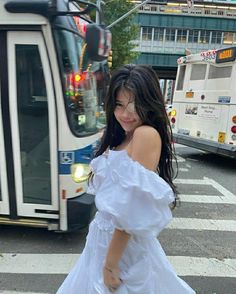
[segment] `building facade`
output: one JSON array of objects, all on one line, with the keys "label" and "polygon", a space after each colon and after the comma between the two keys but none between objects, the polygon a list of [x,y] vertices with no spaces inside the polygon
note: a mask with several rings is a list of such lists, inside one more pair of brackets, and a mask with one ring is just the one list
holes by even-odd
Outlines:
[{"label": "building facade", "polygon": [[[195,53],[211,49],[217,49],[232,46],[236,46],[236,1],[199,1],[195,0],[193,6],[189,7],[187,1],[151,1],[140,9],[136,20],[140,26],[140,32],[139,39],[134,41],[136,46],[134,50],[140,53],[139,57],[135,62],[139,64],[148,64],[153,66],[157,71],[160,78],[167,79],[175,79],[177,68],[177,59],[181,56],[191,53]],[[168,88],[165,84],[163,88]]]}]

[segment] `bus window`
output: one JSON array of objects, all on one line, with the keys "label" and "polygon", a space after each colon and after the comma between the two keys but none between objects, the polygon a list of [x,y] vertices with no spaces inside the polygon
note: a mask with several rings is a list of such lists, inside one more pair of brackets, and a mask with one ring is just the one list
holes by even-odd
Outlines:
[{"label": "bus window", "polygon": [[21,161],[23,184],[23,198],[24,203],[41,204],[51,204],[51,182],[50,161],[49,138],[48,104],[47,94],[42,63],[39,51],[38,45],[28,44],[15,44],[16,60],[17,95],[18,99],[17,102],[19,125],[20,139]]},{"label": "bus window", "polygon": [[90,135],[96,133],[98,129],[104,127],[104,124],[101,124],[99,118],[99,109],[97,93],[97,83],[95,73],[96,69],[93,68],[93,64],[90,64],[87,56],[83,38],[71,32],[62,29],[56,31],[56,43],[59,56],[59,60],[62,60],[61,67],[64,89],[65,104],[67,109],[68,120],[72,131],[75,135],[81,137]]},{"label": "bus window", "polygon": [[226,78],[230,78],[231,76],[232,70],[232,66],[217,67],[213,65],[210,65],[209,73],[208,78],[211,79]]},{"label": "bus window", "polygon": [[[44,109],[47,111],[47,102],[46,91],[42,66],[37,45],[16,45],[16,55],[18,87],[18,95],[21,99],[20,106],[22,112],[32,114],[32,113],[41,115]],[[30,56],[29,60],[26,56]]]},{"label": "bus window", "polygon": [[177,86],[176,90],[183,90],[184,79],[185,77],[186,65],[182,65],[184,66],[180,66],[178,78]]},{"label": "bus window", "polygon": [[207,66],[206,64],[193,64],[191,70],[190,80],[204,80],[205,78]]}]

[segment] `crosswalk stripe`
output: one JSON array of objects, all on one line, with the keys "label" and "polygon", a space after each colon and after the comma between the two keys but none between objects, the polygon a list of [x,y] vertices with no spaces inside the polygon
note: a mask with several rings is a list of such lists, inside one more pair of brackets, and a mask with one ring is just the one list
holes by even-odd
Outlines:
[{"label": "crosswalk stripe", "polygon": [[167,228],[172,229],[183,229],[198,230],[202,231],[204,230],[225,231],[236,232],[236,221],[232,220],[223,220],[207,219],[189,218],[185,218],[175,217],[177,218],[173,218],[173,219],[167,227]]},{"label": "crosswalk stripe", "polygon": [[74,264],[77,259],[79,258],[80,254],[20,254],[2,253],[0,259],[0,273],[31,274],[67,274]]},{"label": "crosswalk stripe", "polygon": [[216,189],[219,193],[221,195],[209,195],[183,194],[179,194],[179,195],[181,202],[196,203],[205,203],[226,204],[231,204],[236,205],[236,196],[224,187],[217,182],[212,179],[205,177],[202,179],[176,179],[173,183],[177,184],[202,185],[211,186]]},{"label": "crosswalk stripe", "polygon": [[51,293],[40,292],[42,293],[36,292],[26,292],[12,291],[1,291],[0,289],[0,294],[49,294]]},{"label": "crosswalk stripe", "polygon": [[181,172],[189,172],[189,168],[179,168],[178,170]]},{"label": "crosswalk stripe", "polygon": [[223,195],[227,196],[228,197],[236,197],[236,196],[224,187],[214,180],[206,177],[204,177],[204,180],[208,181],[210,185],[211,185]]},{"label": "crosswalk stripe", "polygon": [[[176,157],[178,163],[181,163],[186,161],[184,158],[178,155]],[[173,161],[175,161],[174,158]]]},{"label": "crosswalk stripe", "polygon": [[176,184],[184,184],[199,185],[211,185],[211,183],[209,183],[209,179],[207,178],[203,178],[205,179],[175,179],[174,182]]},{"label": "crosswalk stripe", "polygon": [[177,272],[179,276],[196,276],[219,277],[227,277],[236,278],[236,259],[229,259],[219,260],[215,258],[190,257],[180,256],[169,256],[168,258]]},{"label": "crosswalk stripe", "polygon": [[[2,254],[0,266],[0,273],[25,274],[67,274],[80,256],[80,254],[12,254],[8,253],[6,254]],[[228,277],[236,277],[236,259],[227,259],[219,260],[215,258],[192,257],[182,256],[167,256],[179,276],[205,276]]]},{"label": "crosswalk stripe", "polygon": [[181,184],[198,185],[207,185],[212,186],[223,195],[226,197],[233,198],[235,198],[236,196],[224,187],[217,182],[210,178],[206,177],[202,178],[204,179],[175,179],[174,182],[176,184]]},{"label": "crosswalk stripe", "polygon": [[231,204],[236,205],[236,196],[234,197],[218,195],[210,195],[212,196],[206,195],[198,195],[192,194],[194,195],[188,194],[181,194],[177,195],[179,196],[181,202],[195,203],[199,203],[218,204]]}]

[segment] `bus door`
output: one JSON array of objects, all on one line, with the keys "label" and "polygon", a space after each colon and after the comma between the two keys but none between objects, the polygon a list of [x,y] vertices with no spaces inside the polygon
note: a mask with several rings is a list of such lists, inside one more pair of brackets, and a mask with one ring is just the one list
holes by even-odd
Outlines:
[{"label": "bus door", "polygon": [[[4,147],[2,143],[5,138],[1,138],[1,193],[0,212],[4,214],[9,214],[9,218],[31,217],[53,219],[58,219],[58,182],[57,159],[57,133],[56,112],[54,92],[50,66],[46,48],[43,37],[42,32],[38,31],[8,31],[5,38],[6,44],[6,57],[7,62],[0,62],[6,66],[5,71],[8,75],[8,89],[5,91],[8,97],[1,97],[2,103],[8,104],[9,112],[9,118],[5,113],[5,129],[8,125],[10,129],[2,131],[3,128],[0,116],[0,126],[1,136],[10,134],[10,144],[11,150],[5,150],[6,156],[4,160]],[[3,162],[12,156],[12,168],[13,172],[11,172],[11,166],[8,167],[8,192],[6,180],[4,176],[7,173]],[[2,53],[1,58],[5,58]],[[0,70],[3,74],[4,69]]]},{"label": "bus door", "polygon": [[[9,215],[9,200],[7,184],[7,179],[6,164],[4,135],[3,134],[3,126],[2,115],[1,90],[0,92],[0,215]],[[0,70],[0,82],[1,80],[1,68]],[[0,90],[1,88],[1,82],[0,84]]]}]

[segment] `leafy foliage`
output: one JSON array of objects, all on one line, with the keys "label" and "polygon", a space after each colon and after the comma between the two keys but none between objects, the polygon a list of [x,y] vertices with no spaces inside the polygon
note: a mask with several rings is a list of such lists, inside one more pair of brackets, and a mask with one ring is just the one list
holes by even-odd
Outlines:
[{"label": "leafy foliage", "polygon": [[[116,24],[111,28],[112,36],[112,70],[128,63],[131,63],[138,57],[139,53],[131,50],[136,46],[132,41],[138,38],[140,29],[138,25],[134,23],[134,19],[137,12],[137,10]],[[104,21],[106,25],[109,25],[128,12],[136,5],[127,0],[104,0],[105,5],[102,5],[102,8],[104,16]]]}]

